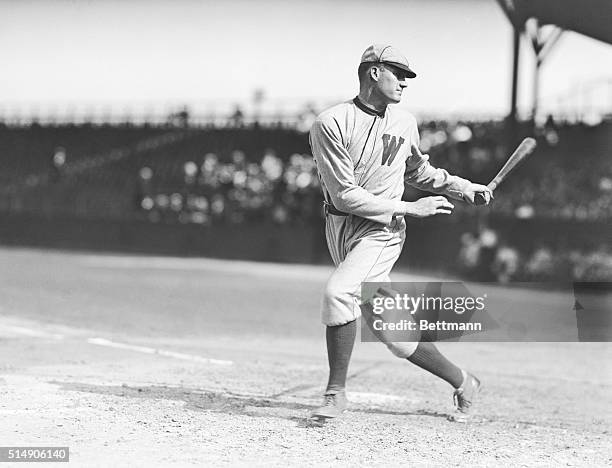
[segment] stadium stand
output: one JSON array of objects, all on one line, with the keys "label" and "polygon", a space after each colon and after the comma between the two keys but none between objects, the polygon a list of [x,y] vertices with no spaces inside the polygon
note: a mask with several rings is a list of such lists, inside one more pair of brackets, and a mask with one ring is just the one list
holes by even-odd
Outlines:
[{"label": "stadium stand", "polygon": [[[306,132],[275,126],[245,125],[237,122],[219,127],[157,126],[0,126],[0,163],[3,169],[0,181],[0,209],[3,213],[54,216],[71,216],[79,219],[147,222],[153,224],[213,226],[249,224],[292,225],[307,228],[321,225],[321,198],[316,171],[309,149]],[[537,156],[529,159],[506,183],[493,208],[483,211],[459,203],[454,217],[456,239],[452,243],[462,274],[485,280],[553,279],[558,277],[590,280],[610,278],[612,254],[605,243],[606,227],[612,216],[612,166],[606,156],[612,139],[612,124],[606,121],[595,127],[579,124],[557,124],[550,118],[537,136],[540,143]],[[421,148],[431,154],[432,163],[474,180],[488,182],[512,151],[505,144],[503,122],[456,122],[430,121],[421,123]],[[531,223],[533,235],[529,238],[513,235],[516,222]],[[423,194],[409,189],[405,196],[411,200]],[[588,234],[571,234],[588,226]]]}]

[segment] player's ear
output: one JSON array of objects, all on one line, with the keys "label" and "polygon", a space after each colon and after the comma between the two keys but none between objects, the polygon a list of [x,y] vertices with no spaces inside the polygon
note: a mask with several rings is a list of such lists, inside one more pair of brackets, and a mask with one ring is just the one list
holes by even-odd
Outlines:
[{"label": "player's ear", "polygon": [[381,72],[381,68],[379,66],[375,65],[371,67],[370,66],[369,74],[370,78],[374,81],[378,81],[380,77]]}]

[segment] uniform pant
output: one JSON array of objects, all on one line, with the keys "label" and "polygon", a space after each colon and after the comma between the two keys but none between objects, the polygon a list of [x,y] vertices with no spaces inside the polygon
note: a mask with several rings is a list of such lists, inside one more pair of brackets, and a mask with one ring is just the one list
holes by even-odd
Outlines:
[{"label": "uniform pant", "polygon": [[322,321],[325,325],[332,326],[342,325],[356,319],[361,315],[360,300],[362,282],[388,282],[390,272],[401,252],[405,237],[405,224],[402,218],[396,219],[391,225],[387,226],[354,216],[340,216],[328,214],[326,218],[326,234],[328,247],[336,268],[327,282],[322,302]]},{"label": "uniform pant", "polygon": [[373,331],[371,311],[368,306],[360,306],[361,290],[361,282],[389,282],[391,270],[401,253],[405,237],[405,223],[403,218],[396,219],[392,224],[387,226],[354,216],[340,216],[328,214],[326,218],[326,234],[329,250],[336,267],[326,285],[322,303],[322,322],[328,326],[344,325],[360,317],[362,310],[367,313],[365,322],[380,341],[384,343],[393,354],[401,358],[408,358],[413,354],[418,344],[419,337],[415,336],[413,341],[393,342],[385,336],[385,332]]}]

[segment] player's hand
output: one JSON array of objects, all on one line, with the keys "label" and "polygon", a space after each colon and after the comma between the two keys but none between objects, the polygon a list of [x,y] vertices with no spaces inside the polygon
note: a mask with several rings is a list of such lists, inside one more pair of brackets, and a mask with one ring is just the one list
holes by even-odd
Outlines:
[{"label": "player's hand", "polygon": [[464,198],[469,204],[475,205],[476,203],[475,201],[477,194],[481,194],[485,201],[484,205],[488,205],[493,198],[494,198],[491,190],[487,186],[475,183],[471,183],[468,187],[463,193],[464,194]]},{"label": "player's hand", "polygon": [[420,149],[417,145],[413,143],[411,146],[411,153],[412,157],[417,157],[420,159],[429,159],[429,155],[427,154],[423,154]]},{"label": "player's hand", "polygon": [[412,216],[419,218],[423,218],[439,214],[451,214],[454,207],[444,196],[428,196],[420,199],[414,202],[407,203],[408,207],[406,214]]}]

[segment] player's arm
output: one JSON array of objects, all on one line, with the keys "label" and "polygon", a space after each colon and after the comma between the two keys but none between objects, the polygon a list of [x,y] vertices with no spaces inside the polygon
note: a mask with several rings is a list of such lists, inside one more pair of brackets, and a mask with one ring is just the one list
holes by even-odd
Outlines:
[{"label": "player's arm", "polygon": [[473,204],[477,192],[483,192],[487,205],[492,197],[490,189],[483,185],[473,183],[468,180],[455,175],[451,175],[445,170],[441,168],[435,168],[428,161],[429,155],[423,155],[416,144],[412,144],[412,155],[407,166],[404,178],[405,183],[411,185],[424,191],[448,196],[458,200],[463,200]]},{"label": "player's arm", "polygon": [[372,194],[356,183],[354,175],[353,161],[343,144],[339,129],[333,120],[317,119],[310,132],[310,143],[319,173],[334,205],[338,210],[385,224],[390,223],[394,215],[403,215],[407,213],[408,203],[400,200],[390,200]]}]

